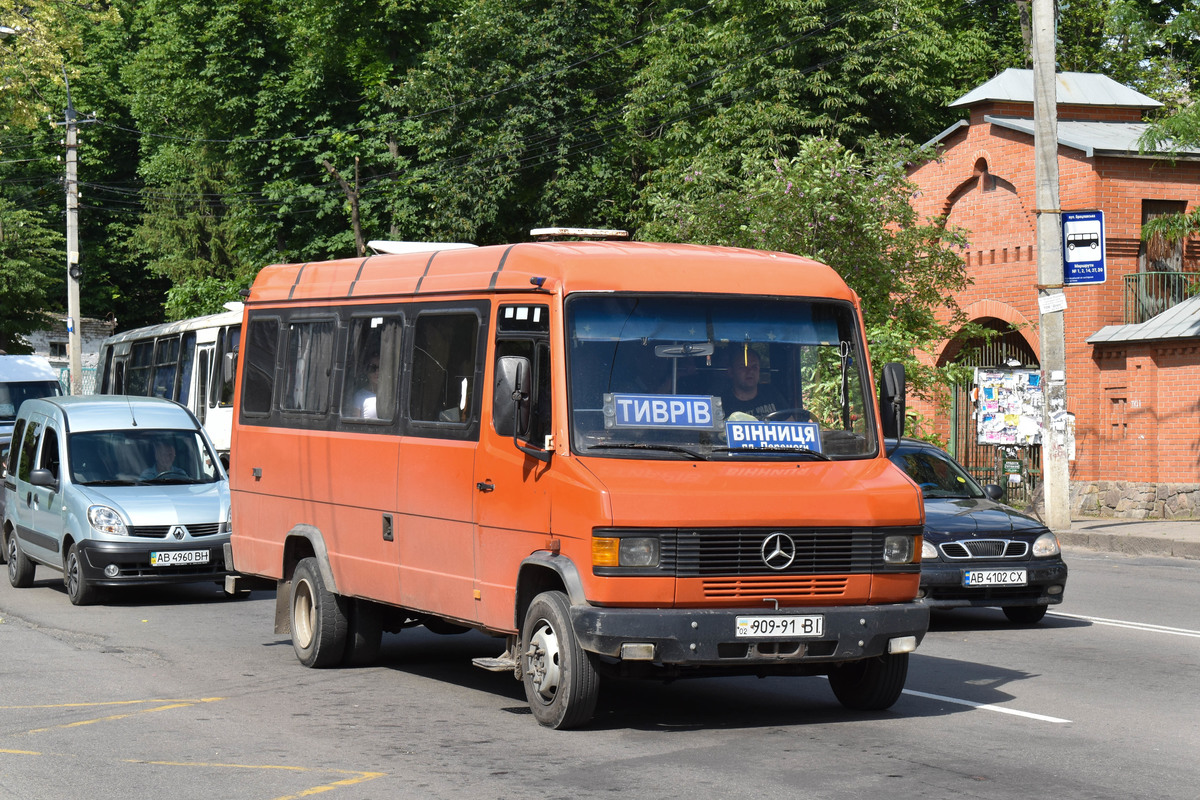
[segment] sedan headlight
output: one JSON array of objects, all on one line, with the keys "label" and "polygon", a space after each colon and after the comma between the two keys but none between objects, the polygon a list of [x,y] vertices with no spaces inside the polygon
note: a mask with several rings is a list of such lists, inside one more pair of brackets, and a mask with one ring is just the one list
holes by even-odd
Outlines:
[{"label": "sedan headlight", "polygon": [[128,535],[128,530],[119,513],[110,507],[98,505],[93,505],[88,508],[87,514],[89,522],[96,531],[103,534],[123,536]]},{"label": "sedan headlight", "polygon": [[939,558],[936,546],[926,539],[922,543],[921,556],[923,561],[934,560]]},{"label": "sedan headlight", "polygon": [[1058,555],[1061,551],[1059,543],[1055,534],[1048,532],[1040,536],[1033,544],[1032,552],[1034,557],[1045,557]]}]

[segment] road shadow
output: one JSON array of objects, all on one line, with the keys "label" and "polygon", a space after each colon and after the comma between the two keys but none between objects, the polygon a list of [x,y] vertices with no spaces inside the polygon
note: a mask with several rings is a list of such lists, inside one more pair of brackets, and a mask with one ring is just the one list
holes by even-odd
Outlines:
[{"label": "road shadow", "polygon": [[1025,624],[1010,622],[1000,608],[985,607],[952,609],[931,609],[929,635],[943,632],[972,632],[1017,630],[1026,631],[1033,635],[1047,633],[1066,628],[1089,627],[1091,623],[1084,620],[1055,616],[1055,610],[1059,606],[1052,606],[1045,617],[1037,623]]}]

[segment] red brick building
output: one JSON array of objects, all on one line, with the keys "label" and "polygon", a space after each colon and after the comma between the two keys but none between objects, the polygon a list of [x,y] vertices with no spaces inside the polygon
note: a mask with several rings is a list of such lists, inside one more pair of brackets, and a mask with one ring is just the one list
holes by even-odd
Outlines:
[{"label": "red brick building", "polygon": [[[1141,241],[1142,224],[1160,214],[1194,210],[1200,201],[1200,150],[1142,154],[1137,142],[1147,127],[1142,116],[1159,103],[1100,74],[1060,73],[1057,80],[1060,209],[1104,211],[1106,282],[1064,288],[1068,409],[1075,416],[1075,456],[1071,466],[1073,512],[1125,516],[1200,516],[1200,273],[1200,242],[1177,246]],[[1015,326],[999,345],[977,352],[945,342],[932,357],[942,364],[968,356],[980,367],[1038,366],[1039,347],[1035,202],[1032,70],[1008,70],[952,104],[970,115],[929,142],[939,156],[911,168],[910,177],[921,190],[913,202],[923,215],[969,231],[968,272],[975,283],[955,298],[971,319],[1002,331]],[[926,404],[913,403],[964,461],[976,445],[969,392],[960,392],[949,419]],[[1027,462],[1037,464],[1037,453],[1025,451]]]}]

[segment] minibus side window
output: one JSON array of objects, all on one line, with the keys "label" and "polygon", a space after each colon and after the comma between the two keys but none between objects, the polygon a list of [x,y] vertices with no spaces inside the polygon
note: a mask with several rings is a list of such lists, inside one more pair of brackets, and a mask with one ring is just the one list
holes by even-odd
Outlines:
[{"label": "minibus side window", "polygon": [[397,394],[403,325],[403,319],[398,316],[388,317],[377,315],[354,319],[351,325],[349,351],[347,358],[341,413],[344,418],[363,420],[390,420],[394,418],[397,405]]},{"label": "minibus side window", "polygon": [[313,322],[294,322],[289,325],[287,352],[285,364],[284,389],[280,405],[284,411],[299,411],[324,414],[329,410],[330,387],[333,362],[333,346],[337,327],[333,321]]},{"label": "minibus side window", "polygon": [[536,342],[525,340],[499,340],[496,345],[496,361],[505,356],[519,356],[529,359],[533,372],[533,384],[535,389],[531,394],[530,422],[528,431],[518,431],[518,436],[538,447],[543,447],[546,436],[552,432],[551,410],[552,406],[549,344],[545,342]]},{"label": "minibus side window", "polygon": [[473,313],[438,313],[420,315],[414,329],[410,406],[410,418],[415,421],[469,423],[473,405],[479,318]]},{"label": "minibus side window", "polygon": [[242,408],[244,413],[265,415],[270,413],[274,388],[279,326],[279,319],[257,319],[250,322],[247,335],[247,350],[244,367]]}]

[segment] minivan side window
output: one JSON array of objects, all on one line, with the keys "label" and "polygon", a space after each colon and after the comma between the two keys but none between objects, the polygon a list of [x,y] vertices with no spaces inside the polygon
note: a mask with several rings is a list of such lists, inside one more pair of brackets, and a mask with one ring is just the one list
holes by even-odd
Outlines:
[{"label": "minivan side window", "polygon": [[6,456],[6,474],[11,475],[17,462],[17,455],[20,450],[20,444],[24,430],[25,423],[25,419],[18,419],[13,430],[10,442],[10,446]]},{"label": "minivan side window", "polygon": [[59,444],[57,438],[57,432],[55,428],[47,426],[42,437],[42,442],[39,456],[38,467],[49,471],[56,479],[60,479],[59,470],[60,465]]},{"label": "minivan side window", "polygon": [[33,468],[41,425],[34,420],[30,420],[27,425],[24,436],[21,442],[17,478],[22,481],[28,482]]}]

